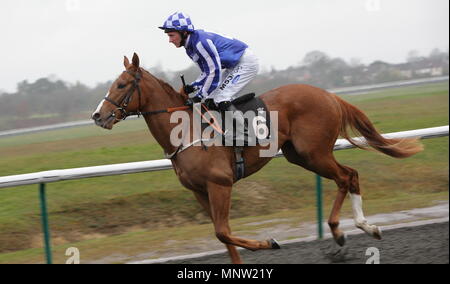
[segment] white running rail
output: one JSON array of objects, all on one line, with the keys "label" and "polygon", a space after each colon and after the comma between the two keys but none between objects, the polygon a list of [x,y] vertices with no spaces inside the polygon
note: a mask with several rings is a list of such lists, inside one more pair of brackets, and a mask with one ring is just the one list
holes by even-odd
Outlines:
[{"label": "white running rail", "polygon": [[[24,185],[38,184],[42,184],[67,180],[71,180],[107,176],[119,175],[146,172],[159,171],[172,169],[172,165],[170,160],[156,160],[122,164],[115,164],[102,166],[57,170],[47,171],[25,174],[0,177],[0,188],[12,187]],[[386,134],[382,136],[389,138],[408,138],[417,137],[423,139],[449,136],[449,125],[445,126]],[[343,138],[336,141],[334,150],[341,150],[353,148],[355,147]],[[364,139],[356,138],[355,140],[364,143]],[[284,155],[280,152],[276,157],[280,157]]]}]

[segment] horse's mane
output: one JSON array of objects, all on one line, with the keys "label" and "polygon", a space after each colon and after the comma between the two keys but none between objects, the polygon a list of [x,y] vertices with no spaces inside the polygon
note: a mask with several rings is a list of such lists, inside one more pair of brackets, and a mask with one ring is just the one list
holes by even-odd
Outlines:
[{"label": "horse's mane", "polygon": [[149,75],[157,81],[161,86],[170,96],[179,97],[185,99],[183,95],[176,91],[170,84],[159,78],[158,78],[145,69],[141,68],[145,73]]}]

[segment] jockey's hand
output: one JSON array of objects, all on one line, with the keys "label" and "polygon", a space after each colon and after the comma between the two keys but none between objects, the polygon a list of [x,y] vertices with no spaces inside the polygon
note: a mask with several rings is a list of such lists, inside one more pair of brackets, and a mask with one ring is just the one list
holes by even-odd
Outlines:
[{"label": "jockey's hand", "polygon": [[217,110],[217,106],[214,101],[215,100],[210,98],[205,100],[204,104],[208,110]]},{"label": "jockey's hand", "polygon": [[198,96],[192,98],[188,98],[185,104],[186,106],[193,107],[194,104],[199,103],[202,101],[202,98]]},{"label": "jockey's hand", "polygon": [[184,86],[184,93],[188,95],[194,92],[195,90],[196,92],[196,88],[191,85],[187,84],[189,85]]}]

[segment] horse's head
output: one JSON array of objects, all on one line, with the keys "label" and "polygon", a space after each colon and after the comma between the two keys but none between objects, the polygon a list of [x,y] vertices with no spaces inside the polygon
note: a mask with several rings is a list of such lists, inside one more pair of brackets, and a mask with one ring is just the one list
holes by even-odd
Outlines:
[{"label": "horse's head", "polygon": [[139,57],[135,52],[131,64],[126,56],[124,58],[124,65],[126,69],[114,82],[110,88],[105,98],[100,103],[92,115],[92,118],[99,127],[111,130],[116,123],[126,118],[131,113],[138,112],[141,104],[141,90],[139,84],[142,77],[142,72],[139,65]]}]

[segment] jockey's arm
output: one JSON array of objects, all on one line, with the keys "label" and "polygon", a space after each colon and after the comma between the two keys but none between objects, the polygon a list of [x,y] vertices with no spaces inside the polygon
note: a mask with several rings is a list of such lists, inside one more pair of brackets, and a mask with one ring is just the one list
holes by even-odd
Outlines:
[{"label": "jockey's arm", "polygon": [[[198,78],[193,82],[190,85],[198,89],[199,87],[200,89],[203,84],[204,84],[205,80],[207,73],[206,75],[203,71]],[[199,64],[199,66],[201,70],[201,66]]]},{"label": "jockey's arm", "polygon": [[199,41],[196,46],[196,52],[199,58],[197,62],[202,72],[199,78],[194,82],[191,85],[198,88],[197,96],[204,98],[209,98],[213,92],[217,89],[221,81],[221,60],[216,48],[210,39],[205,41]]}]

